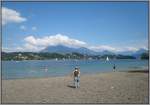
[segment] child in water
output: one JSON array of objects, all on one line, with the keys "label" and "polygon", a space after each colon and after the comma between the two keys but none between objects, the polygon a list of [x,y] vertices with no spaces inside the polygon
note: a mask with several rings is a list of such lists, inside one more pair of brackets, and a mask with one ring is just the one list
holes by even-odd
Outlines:
[{"label": "child in water", "polygon": [[116,71],[115,68],[116,70],[116,65],[114,63],[113,69],[114,73]]}]

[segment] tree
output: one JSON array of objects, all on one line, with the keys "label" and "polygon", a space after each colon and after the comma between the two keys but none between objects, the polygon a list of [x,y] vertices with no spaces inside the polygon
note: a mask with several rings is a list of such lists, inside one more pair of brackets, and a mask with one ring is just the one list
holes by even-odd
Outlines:
[{"label": "tree", "polygon": [[149,54],[147,53],[142,53],[141,55],[141,59],[149,59]]}]

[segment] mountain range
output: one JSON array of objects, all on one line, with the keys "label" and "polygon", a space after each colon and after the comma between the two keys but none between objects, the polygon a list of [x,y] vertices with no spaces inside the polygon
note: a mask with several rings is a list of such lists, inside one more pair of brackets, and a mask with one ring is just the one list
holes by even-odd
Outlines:
[{"label": "mountain range", "polygon": [[43,52],[56,53],[65,53],[63,54],[75,52],[83,54],[93,55],[97,54],[95,52],[91,50],[84,47],[77,48],[73,48],[61,45],[56,45],[58,46],[50,46],[46,47],[44,50],[40,51]]},{"label": "mountain range", "polygon": [[[62,53],[63,54],[75,52],[77,53],[91,55],[106,55],[104,54],[110,55],[114,55],[117,53],[110,52],[112,51],[105,50],[100,52],[96,52],[87,48],[83,47],[77,48],[73,48],[61,45],[56,45],[58,46],[49,46],[39,52],[43,52],[56,53]],[[126,51],[118,53],[117,54],[128,55],[133,55],[131,56],[137,57],[143,53],[148,52],[148,50],[142,49],[142,48],[137,51],[135,52],[130,51]]]}]

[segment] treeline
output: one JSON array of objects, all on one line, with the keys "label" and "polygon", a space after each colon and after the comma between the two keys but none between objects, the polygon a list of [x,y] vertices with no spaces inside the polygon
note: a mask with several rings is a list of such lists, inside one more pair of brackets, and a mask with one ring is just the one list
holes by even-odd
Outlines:
[{"label": "treeline", "polygon": [[141,59],[149,59],[149,53],[148,52],[146,53],[142,53],[141,55]]},{"label": "treeline", "polygon": [[[62,59],[107,59],[105,58],[109,57],[109,59],[137,59],[133,56],[121,55],[108,55],[110,54],[102,55],[85,55],[78,53],[75,52],[73,53],[62,54],[58,53],[42,53],[26,52],[12,52],[10,53],[2,52],[2,60],[7,60],[5,61],[10,60],[40,60],[55,59],[59,59],[57,60]],[[147,54],[142,54],[141,57],[141,59],[149,59],[149,58]]]}]

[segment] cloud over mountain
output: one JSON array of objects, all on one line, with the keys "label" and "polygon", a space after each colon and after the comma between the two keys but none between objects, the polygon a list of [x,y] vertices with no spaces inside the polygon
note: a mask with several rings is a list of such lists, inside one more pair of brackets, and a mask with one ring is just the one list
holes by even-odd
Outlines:
[{"label": "cloud over mountain", "polygon": [[[25,43],[21,46],[19,46],[13,49],[13,51],[31,51],[35,52],[40,51],[50,46],[55,46],[60,45],[65,46],[71,48],[88,48],[86,49],[91,50],[95,52],[100,52],[107,51],[111,52],[116,53],[128,52],[133,53],[139,50],[140,48],[140,47],[138,48],[130,46],[116,47],[108,45],[101,45],[93,46],[95,45],[90,45],[87,43],[86,42],[71,38],[65,35],[59,34],[55,34],[57,35],[52,35],[40,37],[36,37],[32,35],[28,36],[24,38]],[[5,48],[6,49],[3,48],[3,50],[8,51],[12,50],[8,48],[7,49]],[[144,46],[143,48],[145,49]]]},{"label": "cloud over mountain", "polygon": [[8,23],[18,23],[28,20],[26,18],[22,17],[20,13],[12,9],[6,8],[7,7],[2,7],[2,25],[4,25]]},{"label": "cloud over mountain", "polygon": [[90,49],[98,52],[106,50],[113,51],[111,52],[117,51],[117,49],[113,47],[106,45],[101,45],[97,46],[93,46],[89,47]]},{"label": "cloud over mountain", "polygon": [[48,46],[65,45],[63,46],[72,47],[82,47],[86,45],[86,43],[82,41],[80,41],[76,39],[68,38],[70,37],[60,34],[55,34],[57,35],[45,36],[41,38],[36,38],[33,36],[29,36],[25,38],[24,39],[26,43],[24,46],[26,49],[33,49],[35,51],[40,50]]}]

